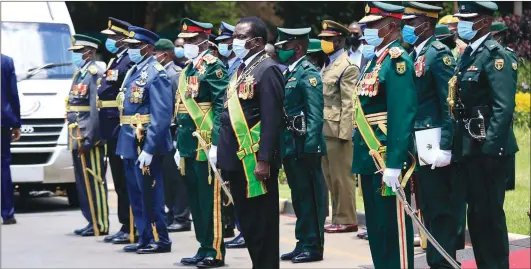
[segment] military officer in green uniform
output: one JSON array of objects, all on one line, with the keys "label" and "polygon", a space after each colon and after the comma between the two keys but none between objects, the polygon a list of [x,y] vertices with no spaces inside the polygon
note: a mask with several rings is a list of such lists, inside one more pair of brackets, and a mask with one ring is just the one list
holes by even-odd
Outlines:
[{"label": "military officer in green uniform", "polygon": [[413,161],[409,153],[413,147],[413,130],[417,108],[417,95],[414,79],[414,69],[412,59],[400,45],[401,20],[405,7],[379,2],[368,2],[365,8],[366,16],[359,21],[366,25],[363,38],[367,43],[363,52],[365,58],[370,59],[359,78],[354,91],[353,100],[355,130],[353,134],[354,150],[352,168],[352,172],[360,175],[365,208],[367,229],[374,268],[413,268],[413,232],[411,220],[407,217],[400,202],[394,192],[400,184],[409,198],[409,178],[414,168]]},{"label": "military officer in green uniform", "polygon": [[509,252],[506,220],[503,207],[505,195],[506,172],[510,162],[510,156],[517,152],[518,148],[513,130],[511,127],[515,105],[515,98],[517,75],[517,62],[509,51],[493,39],[489,29],[493,20],[493,14],[498,8],[494,2],[458,2],[459,12],[453,16],[459,17],[458,32],[460,38],[469,42],[458,64],[455,76],[451,81],[449,92],[449,103],[452,107],[452,114],[458,122],[454,137],[453,157],[458,159],[462,165],[463,179],[466,185],[466,198],[468,205],[468,227],[478,268],[509,268]]},{"label": "military officer in green uniform", "polygon": [[[492,35],[494,40],[496,40],[499,44],[503,46],[512,53],[514,60],[518,60],[517,59],[516,55],[513,50],[505,45],[505,34],[508,29],[506,25],[502,22],[496,21],[498,22],[493,22],[490,28],[490,31]],[[514,154],[510,156],[510,163],[508,167],[507,174],[506,190],[515,190],[515,156]]]},{"label": "military officer in green uniform", "polygon": [[96,51],[101,43],[93,37],[78,34],[73,36],[74,44],[67,50],[72,51],[72,64],[80,69],[74,74],[72,86],[66,100],[66,117],[69,133],[69,148],[72,152],[72,156],[77,190],[79,194],[81,210],[88,224],[85,228],[74,230],[75,234],[83,236],[94,236],[107,235],[109,226],[107,198],[107,186],[105,182],[105,177],[102,173],[103,169],[104,147],[105,142],[100,138],[99,117],[97,104],[98,90],[98,80],[103,76],[103,71],[94,61]]},{"label": "military officer in green uniform", "polygon": [[[440,139],[440,143],[435,147],[432,160],[425,155],[416,160],[420,165],[417,170],[418,188],[420,199],[420,207],[425,225],[429,231],[445,250],[455,259],[458,217],[457,210],[458,201],[453,199],[455,194],[464,192],[462,181],[453,176],[452,166],[450,166],[452,154],[453,121],[450,116],[447,100],[448,92],[448,82],[452,78],[456,65],[454,58],[449,48],[434,38],[435,27],[441,7],[415,2],[403,2],[405,9],[403,20],[405,25],[402,31],[403,41],[415,47],[410,56],[414,62],[418,107],[415,122],[415,131],[421,131],[431,129],[440,129],[440,136],[432,140]],[[428,243],[427,256],[428,265],[432,268],[453,268],[430,243]],[[417,149],[426,145],[416,144]]]},{"label": "military officer in green uniform", "polygon": [[[223,100],[228,81],[226,66],[208,50],[208,39],[213,24],[198,22],[186,18],[181,21],[182,30],[178,37],[184,38],[184,53],[189,62],[181,73],[176,99],[177,149],[174,157],[187,185],[189,201],[196,237],[200,246],[194,257],[181,259],[181,263],[187,265],[194,265],[205,268],[224,266],[225,249],[223,242],[223,228],[221,210],[222,205],[221,196],[221,184],[213,177],[208,157],[216,164],[218,138],[220,122],[219,115],[223,108]],[[197,138],[192,135],[196,130],[206,142],[212,145],[209,152],[202,150]]]},{"label": "military officer in green uniform", "polygon": [[291,195],[296,216],[295,236],[298,241],[294,251],[281,256],[281,260],[290,260],[295,263],[300,263],[318,261],[323,259],[324,240],[324,210],[322,170],[320,163],[326,147],[323,132],[323,112],[324,104],[321,77],[315,66],[308,61],[306,55],[309,44],[309,33],[312,28],[293,29],[277,28],[278,36],[276,46],[279,60],[289,67],[284,71],[285,87],[284,109],[287,115],[286,125],[282,133],[281,144],[283,164],[291,191]]}]

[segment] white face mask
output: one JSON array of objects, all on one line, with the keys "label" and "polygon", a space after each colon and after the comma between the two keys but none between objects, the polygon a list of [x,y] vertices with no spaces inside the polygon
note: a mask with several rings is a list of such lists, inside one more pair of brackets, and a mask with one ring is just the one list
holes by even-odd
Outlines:
[{"label": "white face mask", "polygon": [[250,38],[246,39],[233,39],[233,52],[235,53],[236,57],[240,59],[244,59],[246,57],[250,50],[245,48],[246,43],[255,38]]},{"label": "white face mask", "polygon": [[184,55],[187,59],[192,60],[198,56],[199,52],[199,45],[200,45],[206,42],[208,40],[203,40],[205,41],[198,43],[200,44],[184,44]]}]

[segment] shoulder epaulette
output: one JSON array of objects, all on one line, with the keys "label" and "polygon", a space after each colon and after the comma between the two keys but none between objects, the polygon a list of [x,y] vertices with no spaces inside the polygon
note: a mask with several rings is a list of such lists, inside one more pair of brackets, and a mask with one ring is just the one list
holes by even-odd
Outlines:
[{"label": "shoulder epaulette", "polygon": [[437,50],[445,50],[446,46],[444,44],[439,41],[434,41],[433,43],[432,41],[432,46]]},{"label": "shoulder epaulette", "polygon": [[204,60],[207,64],[211,64],[216,63],[217,59],[218,58],[210,54],[205,54],[203,57]]},{"label": "shoulder epaulette", "polygon": [[405,51],[403,50],[398,47],[392,47],[389,51],[389,52],[391,59],[399,58],[402,54]]},{"label": "shoulder epaulette", "polygon": [[486,40],[484,44],[486,48],[490,51],[496,51],[500,49],[500,47],[499,43],[496,42],[492,40]]},{"label": "shoulder epaulette", "polygon": [[509,47],[506,47],[507,50],[514,53],[515,51]]},{"label": "shoulder epaulette", "polygon": [[164,68],[161,64],[157,62],[158,63],[156,63],[153,65],[156,70],[160,72],[160,71],[164,70]]},{"label": "shoulder epaulette", "polygon": [[98,68],[94,65],[90,65],[87,70],[88,70],[90,74],[94,75],[98,73]]}]

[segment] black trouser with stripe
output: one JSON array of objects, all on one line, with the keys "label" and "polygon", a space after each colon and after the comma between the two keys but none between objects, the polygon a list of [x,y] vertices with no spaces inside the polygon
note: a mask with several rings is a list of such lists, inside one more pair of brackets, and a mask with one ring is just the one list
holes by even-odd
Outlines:
[{"label": "black trouser with stripe", "polygon": [[72,153],[75,175],[76,185],[78,193],[81,210],[83,215],[90,224],[93,225],[93,219],[91,210],[90,209],[90,203],[94,209],[94,216],[98,229],[100,233],[107,233],[109,228],[109,212],[107,200],[107,186],[104,173],[103,174],[104,148],[103,144],[92,148],[85,153],[85,159],[87,171],[87,179],[90,189],[91,197],[88,196],[87,183],[84,175],[82,161],[77,150],[73,150]]}]

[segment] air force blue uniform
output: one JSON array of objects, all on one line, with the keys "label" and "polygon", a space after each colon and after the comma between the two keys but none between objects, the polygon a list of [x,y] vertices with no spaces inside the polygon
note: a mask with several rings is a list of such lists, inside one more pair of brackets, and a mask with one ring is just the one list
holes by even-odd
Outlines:
[{"label": "air force blue uniform", "polygon": [[[168,235],[165,218],[163,183],[162,176],[162,157],[172,149],[172,142],[170,132],[173,104],[171,83],[165,70],[153,56],[147,56],[129,70],[122,86],[122,90],[117,99],[121,115],[121,123],[116,154],[123,157],[128,192],[133,212],[135,225],[140,235],[138,250],[154,243],[160,248],[171,248],[171,241]],[[126,42],[133,43],[142,41],[153,45],[158,39],[157,35],[141,28],[132,26],[129,27],[130,37]],[[147,131],[144,136],[144,143],[142,149],[138,148],[137,139],[134,128],[127,119],[137,115],[144,118],[143,128]],[[149,167],[150,177],[153,181],[146,179],[136,161],[141,150],[154,156]],[[158,232],[159,241],[155,243],[155,236]],[[154,233],[152,223],[154,223],[157,233]],[[150,119],[146,119],[148,114]]]},{"label": "air force blue uniform", "polygon": [[11,158],[10,144],[11,140],[11,128],[20,128],[21,124],[19,96],[18,95],[17,82],[13,60],[11,57],[1,54],[1,90],[2,94],[1,99],[2,104],[1,107],[2,111],[1,112],[1,215],[4,221],[8,220],[14,216],[14,196],[10,170]]},{"label": "air force blue uniform", "polygon": [[[129,58],[126,49],[121,49],[117,53],[110,61],[98,87],[98,92],[100,108],[99,112],[100,122],[101,137],[107,141],[107,150],[106,155],[109,161],[116,193],[118,198],[118,220],[122,225],[118,234],[112,235],[106,238],[106,242],[118,242],[113,240],[119,236],[126,237],[130,230],[131,225],[130,206],[127,191],[123,160],[115,154],[116,150],[120,125],[120,114],[116,103],[116,99],[125,78],[126,73],[134,64]],[[102,31],[105,35],[113,36],[119,34],[127,36],[128,32],[129,23],[110,17],[108,29]],[[112,105],[103,105],[108,102]]]}]

